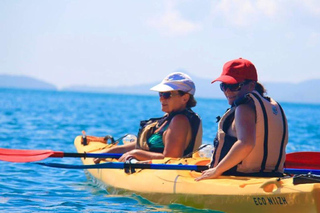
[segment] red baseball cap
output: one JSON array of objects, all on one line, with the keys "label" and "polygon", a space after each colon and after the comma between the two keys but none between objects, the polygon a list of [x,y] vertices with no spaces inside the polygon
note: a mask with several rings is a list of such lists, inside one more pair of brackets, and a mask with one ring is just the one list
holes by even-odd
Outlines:
[{"label": "red baseball cap", "polygon": [[234,84],[242,82],[245,80],[251,80],[256,81],[258,80],[257,73],[255,66],[248,60],[240,58],[233,60],[229,61],[224,64],[222,74],[216,79],[211,82],[212,83],[217,82],[215,81],[220,81],[224,83],[230,84]]}]

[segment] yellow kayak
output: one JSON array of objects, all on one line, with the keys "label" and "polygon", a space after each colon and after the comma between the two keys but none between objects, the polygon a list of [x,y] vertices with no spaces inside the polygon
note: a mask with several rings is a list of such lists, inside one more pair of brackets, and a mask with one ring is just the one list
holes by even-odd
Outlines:
[{"label": "yellow kayak", "polygon": [[[306,183],[293,185],[293,177],[275,178],[242,177],[228,176],[223,176],[217,179],[204,180],[199,182],[193,180],[201,174],[194,171],[137,169],[127,173],[122,169],[99,169],[87,169],[90,174],[104,183],[107,187],[108,193],[119,194],[129,194],[134,193],[143,197],[155,203],[166,205],[175,203],[201,209],[208,209],[226,212],[278,212],[285,213],[306,212],[310,213],[315,212],[320,212],[320,183]],[[85,147],[81,142],[81,136],[77,136],[74,143],[78,153],[98,153],[117,144],[108,144],[97,141],[90,141]],[[209,158],[194,157],[185,159],[173,159],[153,160],[149,163],[157,164],[207,165]],[[81,159],[84,165],[93,165],[92,158]],[[108,161],[117,162],[115,159],[105,159]]]}]

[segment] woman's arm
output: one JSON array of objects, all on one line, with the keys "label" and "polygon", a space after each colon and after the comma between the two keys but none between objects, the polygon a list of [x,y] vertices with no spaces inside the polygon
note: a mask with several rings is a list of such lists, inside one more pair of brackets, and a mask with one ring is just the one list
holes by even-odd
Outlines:
[{"label": "woman's arm", "polygon": [[118,146],[111,147],[111,148],[106,150],[105,153],[124,153],[132,150],[135,149],[136,143],[135,141],[134,143],[130,143]]},{"label": "woman's arm", "polygon": [[[102,153],[125,153],[135,149],[136,143],[130,143],[126,144],[118,146],[114,146],[109,149],[102,151]],[[100,161],[104,158],[95,158],[94,157],[93,162],[97,164],[101,162]]]},{"label": "woman's arm", "polygon": [[174,116],[169,125],[168,129],[164,132],[163,139],[165,147],[163,153],[164,157],[173,157],[178,158],[183,156],[184,151],[187,147],[188,146],[192,136],[191,127],[191,126],[188,119],[185,115],[180,114],[175,116]]},{"label": "woman's arm", "polygon": [[242,161],[246,157],[250,154],[255,145],[256,130],[255,125],[255,111],[252,105],[244,104],[237,107],[235,114],[235,120],[236,134],[238,139],[235,143],[231,148],[228,153],[219,163],[216,167],[207,170],[203,172],[202,176],[196,179],[198,181],[203,179],[216,178],[220,176],[224,172],[230,169]]},{"label": "woman's arm", "polygon": [[132,158],[134,158],[140,161],[148,160],[153,159],[163,159],[164,157],[163,153],[159,153],[153,152],[148,151],[139,149],[134,149],[130,151],[123,154],[119,160],[119,161],[124,162]]}]

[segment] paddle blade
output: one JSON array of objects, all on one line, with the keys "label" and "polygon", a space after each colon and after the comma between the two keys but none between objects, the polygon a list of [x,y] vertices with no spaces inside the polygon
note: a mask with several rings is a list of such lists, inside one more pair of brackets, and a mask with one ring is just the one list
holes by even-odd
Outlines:
[{"label": "paddle blade", "polygon": [[295,152],[293,153],[289,153],[286,155],[286,159],[285,166],[287,168],[308,169],[320,169],[320,152]]},{"label": "paddle blade", "polygon": [[0,148],[0,160],[4,161],[13,162],[18,162],[22,163],[23,162],[28,162],[39,161],[47,158],[54,154],[56,152],[49,150],[26,150],[12,149],[8,149]]}]

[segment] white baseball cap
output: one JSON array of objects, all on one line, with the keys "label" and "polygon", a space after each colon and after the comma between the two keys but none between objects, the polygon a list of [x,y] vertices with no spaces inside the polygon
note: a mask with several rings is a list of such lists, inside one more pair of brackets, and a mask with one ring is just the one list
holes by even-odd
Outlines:
[{"label": "white baseball cap", "polygon": [[163,79],[161,83],[151,88],[150,90],[161,92],[163,92],[175,90],[180,90],[182,91],[190,94],[193,95],[195,94],[195,85],[191,78],[187,74],[180,72],[175,72],[170,74]]}]

